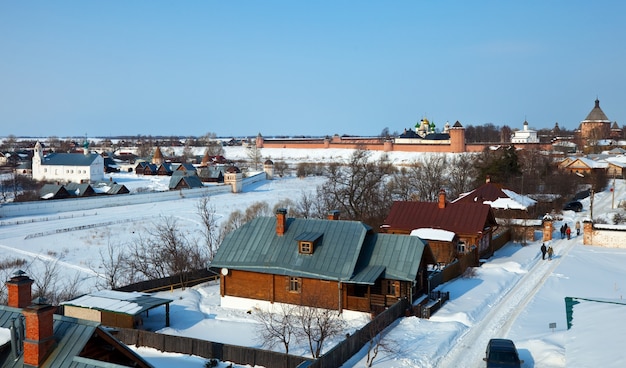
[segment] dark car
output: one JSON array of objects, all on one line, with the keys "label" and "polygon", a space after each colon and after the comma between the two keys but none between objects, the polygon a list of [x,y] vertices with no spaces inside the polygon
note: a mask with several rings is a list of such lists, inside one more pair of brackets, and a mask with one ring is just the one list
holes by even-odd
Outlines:
[{"label": "dark car", "polygon": [[570,201],[564,205],[563,210],[569,210],[577,212],[581,212],[583,208],[583,206],[581,202],[577,201]]},{"label": "dark car", "polygon": [[513,341],[508,339],[494,338],[489,341],[486,351],[486,355],[483,359],[486,363],[486,368],[504,368],[521,367],[524,361],[519,359],[518,353]]}]

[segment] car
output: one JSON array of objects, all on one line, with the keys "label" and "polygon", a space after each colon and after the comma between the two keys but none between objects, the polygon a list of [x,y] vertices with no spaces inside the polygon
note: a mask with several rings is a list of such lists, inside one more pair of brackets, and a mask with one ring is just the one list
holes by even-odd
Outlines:
[{"label": "car", "polygon": [[583,208],[583,206],[581,202],[577,201],[570,201],[564,205],[563,210],[571,210],[577,212],[581,212]]},{"label": "car", "polygon": [[483,359],[486,363],[486,368],[514,368],[512,367],[520,368],[525,361],[520,360],[517,350],[513,341],[508,339],[498,338],[491,338],[486,349],[486,355]]}]

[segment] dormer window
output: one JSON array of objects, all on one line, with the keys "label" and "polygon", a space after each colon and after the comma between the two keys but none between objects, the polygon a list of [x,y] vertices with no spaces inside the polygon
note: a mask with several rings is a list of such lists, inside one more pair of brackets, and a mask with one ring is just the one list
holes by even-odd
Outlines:
[{"label": "dormer window", "polygon": [[296,241],[298,242],[298,250],[299,254],[311,255],[315,252],[315,247],[320,245],[323,233],[310,232],[306,232],[301,234],[296,237]]},{"label": "dormer window", "polygon": [[299,244],[299,253],[304,254],[312,254],[313,252],[313,243],[308,241],[300,241]]}]

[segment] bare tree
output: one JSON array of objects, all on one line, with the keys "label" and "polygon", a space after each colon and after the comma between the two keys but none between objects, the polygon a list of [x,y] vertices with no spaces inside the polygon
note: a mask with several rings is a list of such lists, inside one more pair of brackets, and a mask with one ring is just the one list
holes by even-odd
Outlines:
[{"label": "bare tree", "polygon": [[389,354],[393,354],[398,353],[397,344],[396,342],[385,337],[384,328],[386,327],[381,319],[371,318],[369,322],[364,328],[366,333],[366,338],[368,338],[366,359],[365,363],[366,367],[371,367],[379,352],[385,352]]},{"label": "bare tree", "polygon": [[474,166],[474,156],[471,154],[458,154],[451,157],[448,165],[449,169],[448,180],[449,183],[448,188],[449,189],[451,198],[456,198],[462,194],[472,190],[474,181],[477,175],[477,171]]},{"label": "bare tree", "polygon": [[313,358],[319,358],[324,344],[329,340],[344,333],[345,323],[336,310],[320,308],[304,305],[298,306],[296,315],[298,319],[301,328],[298,332],[298,336],[307,342]]},{"label": "bare tree", "polygon": [[357,149],[350,157],[345,166],[334,164],[328,165],[328,180],[320,186],[321,198],[326,208],[339,210],[346,219],[362,221],[372,226],[378,226],[387,212],[392,202],[391,195],[385,188],[385,181],[394,170],[386,155],[382,155],[379,160],[371,160],[371,151]]},{"label": "bare tree", "polygon": [[293,210],[294,217],[305,218],[323,218],[325,212],[323,206],[323,200],[319,198],[319,192],[310,193],[302,191],[298,200]]},{"label": "bare tree", "polygon": [[130,269],[135,273],[142,275],[148,279],[178,275],[180,283],[184,287],[185,276],[187,272],[205,267],[208,263],[207,253],[205,249],[197,246],[195,239],[190,239],[180,229],[175,219],[171,217],[164,217],[155,228],[145,232],[147,236],[139,235],[130,247],[127,259]]},{"label": "bare tree", "polygon": [[58,281],[60,269],[59,268],[58,260],[49,260],[38,258],[34,260],[41,263],[44,271],[40,273],[34,272],[30,272],[34,283],[35,289],[33,293],[33,298],[42,297],[51,302],[55,299],[55,288]]},{"label": "bare tree", "polygon": [[215,207],[210,202],[210,196],[202,196],[197,204],[197,211],[199,216],[200,216],[203,227],[202,231],[208,252],[208,258],[210,262],[215,255],[219,246],[219,228],[217,222],[217,217]]},{"label": "bare tree", "polygon": [[289,347],[291,342],[296,336],[297,323],[296,312],[296,305],[278,303],[272,305],[272,310],[265,310],[255,307],[253,311],[253,316],[259,323],[257,331],[263,346],[270,349],[280,343],[285,349],[285,353],[289,355]]},{"label": "bare tree", "polygon": [[100,260],[100,268],[103,270],[91,268],[98,274],[98,279],[95,286],[100,289],[114,289],[130,281],[126,275],[127,273],[126,258],[128,255],[124,254],[123,247],[117,247],[113,245],[109,239],[106,248],[99,250]]},{"label": "bare tree", "polygon": [[250,160],[255,171],[258,170],[262,157],[261,153],[261,149],[256,146],[256,144],[250,144],[247,148],[247,156]]}]

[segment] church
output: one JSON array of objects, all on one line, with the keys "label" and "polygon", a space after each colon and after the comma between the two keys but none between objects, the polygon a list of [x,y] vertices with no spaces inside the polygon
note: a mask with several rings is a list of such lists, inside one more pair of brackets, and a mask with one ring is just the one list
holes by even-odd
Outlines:
[{"label": "church", "polygon": [[104,161],[103,157],[96,153],[90,153],[88,149],[88,141],[83,146],[83,153],[50,153],[44,156],[43,148],[40,142],[36,142],[32,162],[32,175],[33,179],[38,180],[81,183],[87,183],[104,180]]}]

